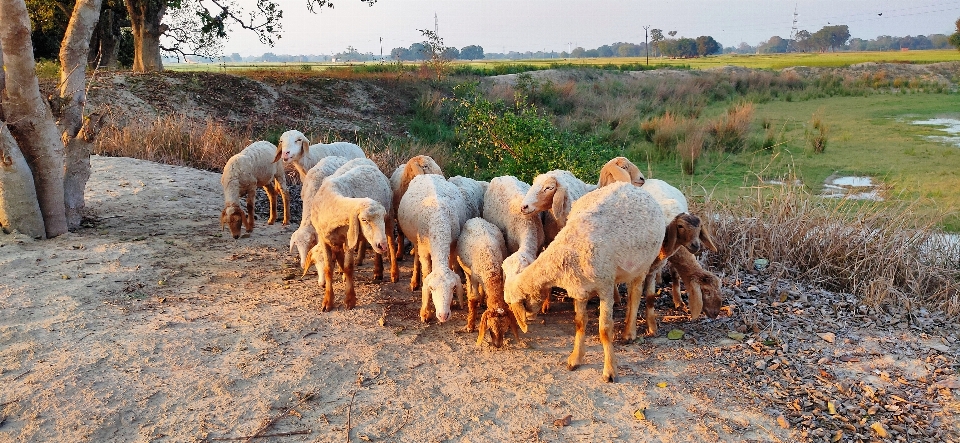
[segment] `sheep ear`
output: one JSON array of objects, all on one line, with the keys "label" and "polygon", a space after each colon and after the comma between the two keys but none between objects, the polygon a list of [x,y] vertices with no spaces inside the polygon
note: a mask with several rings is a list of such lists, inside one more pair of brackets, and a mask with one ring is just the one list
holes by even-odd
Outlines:
[{"label": "sheep ear", "polygon": [[275,158],[273,159],[273,163],[274,163],[280,160],[282,152],[281,144],[279,143],[278,142],[277,148],[276,155],[275,153]]},{"label": "sheep ear", "polygon": [[310,145],[309,141],[305,139],[302,139],[299,141],[301,145],[301,155],[304,156],[308,156],[309,152]]},{"label": "sheep ear", "polygon": [[717,252],[718,249],[715,244],[713,239],[712,234],[708,226],[705,222],[701,221],[701,229],[699,235],[701,242],[704,246],[706,248],[713,252]]},{"label": "sheep ear", "polygon": [[227,219],[226,209],[224,209],[221,214],[220,220],[221,226],[221,231],[222,233],[225,228],[225,227]]},{"label": "sheep ear", "polygon": [[[304,263],[303,273],[301,278],[305,276],[308,272],[310,267],[315,265],[314,254],[314,249],[311,249],[306,255]],[[323,274],[324,270],[318,268],[318,273]],[[318,245],[313,248],[321,247],[318,243]]]},{"label": "sheep ear", "polygon": [[350,249],[355,250],[359,241],[360,234],[359,217],[356,215],[352,215],[350,219],[347,236],[348,246]]},{"label": "sheep ear", "polygon": [[565,187],[557,186],[553,197],[552,212],[557,221],[559,226],[565,226],[571,207],[567,192]]},{"label": "sheep ear", "polygon": [[613,167],[607,167],[601,170],[600,176],[599,187],[602,187],[619,181],[628,182],[628,183],[632,182],[630,175],[623,169],[613,164]]},{"label": "sheep ear", "polygon": [[482,315],[479,325],[479,335],[477,341],[477,346],[481,346],[484,342],[486,331],[488,327],[488,320],[490,316],[490,311],[486,310]]},{"label": "sheep ear", "polygon": [[676,250],[677,234],[677,220],[675,217],[667,226],[662,247],[662,253],[669,254]]}]

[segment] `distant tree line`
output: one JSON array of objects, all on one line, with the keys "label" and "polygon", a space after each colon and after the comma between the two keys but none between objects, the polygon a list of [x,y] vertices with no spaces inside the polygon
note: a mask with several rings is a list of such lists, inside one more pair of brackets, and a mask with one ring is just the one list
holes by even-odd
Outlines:
[{"label": "distant tree line", "polygon": [[744,42],[735,47],[725,47],[722,52],[747,54],[760,53],[813,52],[821,52],[847,50],[852,51],[869,51],[941,49],[950,48],[949,37],[943,34],[938,34],[898,37],[884,35],[868,40],[857,38],[851,38],[847,25],[834,25],[825,27],[814,33],[804,30],[798,31],[795,39],[773,36],[766,41],[760,43],[756,46],[752,46]]}]

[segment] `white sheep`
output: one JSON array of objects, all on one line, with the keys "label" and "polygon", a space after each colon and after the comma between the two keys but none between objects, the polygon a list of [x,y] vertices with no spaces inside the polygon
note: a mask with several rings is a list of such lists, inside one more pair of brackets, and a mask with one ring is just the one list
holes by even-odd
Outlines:
[{"label": "white sheep", "polygon": [[463,194],[470,213],[470,218],[482,217],[483,211],[483,202],[485,193],[489,186],[489,182],[475,180],[470,178],[457,175],[448,179],[449,181],[457,186]]},{"label": "white sheep", "polygon": [[425,322],[430,318],[429,304],[432,299],[438,321],[444,322],[450,319],[450,307],[454,293],[462,291],[460,278],[451,268],[450,257],[456,254],[456,243],[459,236],[461,227],[467,220],[467,206],[459,189],[439,175],[433,174],[423,174],[415,177],[410,183],[400,202],[397,218],[402,231],[413,244],[421,272],[417,272],[416,265],[411,281],[411,291],[417,287],[417,280],[422,277],[422,301],[420,319]]},{"label": "white sheep", "polygon": [[527,215],[544,211],[544,217],[543,222],[545,238],[545,244],[549,244],[566,222],[572,203],[587,193],[597,188],[597,186],[585,183],[569,171],[561,170],[555,170],[536,176],[523,201],[522,200],[521,212]]},{"label": "white sheep", "polygon": [[468,310],[466,331],[471,332],[477,331],[476,324],[477,308],[481,300],[485,298],[486,309],[481,318],[477,345],[482,345],[487,330],[491,331],[491,343],[496,347],[500,347],[507,330],[512,330],[519,341],[518,324],[503,297],[504,276],[501,266],[506,252],[506,245],[499,228],[477,216],[466,221],[462,227],[457,244],[457,259],[466,277],[465,285],[467,289]]},{"label": "white sheep", "polygon": [[[439,166],[431,157],[424,155],[418,155],[413,157],[395,170],[390,179],[393,192],[394,215],[398,214],[398,207],[402,197],[407,189],[411,180],[418,175],[431,174],[444,175],[442,170]],[[398,259],[402,257],[403,253],[403,232],[397,229],[395,241]]]},{"label": "white sheep", "polygon": [[[224,192],[224,209],[221,215],[221,229],[227,225],[234,239],[240,238],[242,223],[248,233],[253,232],[254,222],[254,206],[257,188],[262,187],[266,193],[269,201],[270,209],[268,224],[273,224],[276,219],[276,197],[279,192],[283,202],[283,225],[287,225],[289,218],[289,198],[283,166],[272,161],[276,147],[267,141],[259,141],[253,143],[229,159],[224,167],[221,182]],[[240,200],[241,196],[246,196],[247,214],[241,209]]]},{"label": "white sheep", "polygon": [[659,252],[664,236],[666,224],[659,206],[650,194],[640,188],[624,183],[616,183],[588,193],[573,204],[566,224],[551,244],[528,266],[516,276],[507,280],[505,288],[505,301],[509,303],[522,330],[527,331],[527,316],[536,317],[535,307],[542,302],[544,288],[555,286],[564,288],[570,297],[574,299],[576,332],[573,351],[567,360],[567,368],[573,370],[583,362],[587,300],[595,296],[600,298],[600,339],[604,349],[603,380],[610,382],[616,381],[617,365],[613,347],[613,297],[610,289],[618,281],[629,281],[634,288],[639,287]]},{"label": "white sheep", "polygon": [[305,265],[307,254],[317,242],[316,234],[310,221],[311,201],[325,178],[332,175],[349,160],[345,158],[337,156],[329,156],[322,159],[308,171],[301,187],[302,213],[301,224],[297,230],[292,234],[289,245],[291,254],[296,247],[299,255],[301,268]]},{"label": "white sheep", "polygon": [[285,164],[292,164],[299,173],[301,180],[305,179],[306,173],[321,159],[328,156],[337,156],[349,159],[366,157],[364,153],[360,147],[355,144],[347,142],[336,142],[328,144],[320,143],[312,145],[304,134],[296,130],[288,130],[280,136],[275,152],[274,162],[282,159]]},{"label": "white sheep", "polygon": [[[341,264],[346,284],[345,306],[351,310],[356,304],[356,297],[353,285],[354,262],[353,255],[362,238],[366,239],[378,254],[391,254],[391,277],[395,283],[398,275],[392,245],[386,233],[393,228],[393,218],[390,212],[392,195],[388,180],[376,166],[362,165],[325,179],[311,204],[311,222],[319,238],[316,248],[322,248],[324,261],[323,266],[325,289],[322,311],[329,311],[333,308],[332,267],[334,260]],[[310,253],[305,268],[311,266],[315,253]]]},{"label": "white sheep", "polygon": [[544,238],[543,224],[539,216],[521,214],[522,201],[531,186],[512,176],[501,176],[491,180],[484,195],[483,212],[483,218],[498,227],[504,235],[509,253],[514,253],[521,250],[533,257],[537,256],[543,244]]}]

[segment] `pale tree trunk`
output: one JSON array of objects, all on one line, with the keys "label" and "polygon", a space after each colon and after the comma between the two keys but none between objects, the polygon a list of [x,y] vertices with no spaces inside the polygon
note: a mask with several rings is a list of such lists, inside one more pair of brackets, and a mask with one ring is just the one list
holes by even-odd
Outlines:
[{"label": "pale tree trunk", "polygon": [[61,74],[60,91],[60,106],[55,110],[62,142],[66,149],[64,187],[65,211],[69,228],[76,228],[80,225],[84,203],[84,190],[90,175],[90,158],[93,141],[99,128],[100,117],[96,116],[85,119],[83,114],[86,96],[86,83],[85,76],[91,37],[100,15],[101,0],[77,0],[60,49]]},{"label": "pale tree trunk", "polygon": [[35,70],[29,16],[23,0],[0,0],[0,46],[3,52],[5,79],[2,104],[6,122],[32,172],[38,201],[43,218],[46,236],[51,239],[68,231],[64,203],[64,148],[50,109],[40,93]]},{"label": "pale tree trunk", "polygon": [[131,28],[134,40],[134,51],[133,72],[155,72],[163,70],[160,48],[160,37],[167,30],[167,26],[161,23],[166,10],[167,4],[166,0],[126,0],[127,9],[131,24]]},{"label": "pale tree trunk", "polygon": [[[0,229],[8,233],[15,230],[35,238],[44,237],[45,233],[43,220],[37,200],[35,186],[31,172],[16,143],[3,121],[3,110],[0,106]],[[4,90],[4,76],[2,50],[0,51],[0,91]]]}]

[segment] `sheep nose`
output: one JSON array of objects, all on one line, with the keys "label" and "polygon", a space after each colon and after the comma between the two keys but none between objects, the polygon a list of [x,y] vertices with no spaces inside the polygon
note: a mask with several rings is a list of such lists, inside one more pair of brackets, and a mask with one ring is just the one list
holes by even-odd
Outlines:
[{"label": "sheep nose", "polygon": [[376,249],[381,253],[387,252],[388,246],[384,243],[381,242],[376,244]]},{"label": "sheep nose", "polygon": [[521,207],[521,211],[523,212],[527,212],[529,207],[530,206],[525,204]]},{"label": "sheep nose", "polygon": [[233,235],[234,240],[235,239],[239,239],[240,235],[238,233],[237,235]]},{"label": "sheep nose", "polygon": [[443,314],[437,313],[437,318],[440,323],[444,323],[450,319],[451,313],[448,312]]}]

